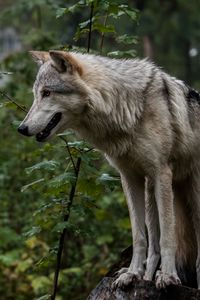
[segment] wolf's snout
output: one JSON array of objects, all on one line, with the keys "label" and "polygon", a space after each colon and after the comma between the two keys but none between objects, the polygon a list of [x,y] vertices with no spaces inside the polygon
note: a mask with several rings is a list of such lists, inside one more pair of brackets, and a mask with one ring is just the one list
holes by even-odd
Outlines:
[{"label": "wolf's snout", "polygon": [[31,135],[28,130],[28,126],[27,126],[23,124],[18,127],[18,132],[26,136],[31,136]]}]

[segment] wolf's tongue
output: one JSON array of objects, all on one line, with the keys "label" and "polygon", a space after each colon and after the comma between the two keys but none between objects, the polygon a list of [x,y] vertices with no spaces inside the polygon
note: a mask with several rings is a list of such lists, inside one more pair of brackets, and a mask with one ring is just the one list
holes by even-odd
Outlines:
[{"label": "wolf's tongue", "polygon": [[56,113],[47,125],[44,130],[43,130],[36,135],[36,140],[40,142],[47,138],[50,134],[52,129],[58,124],[61,119],[62,113],[60,112],[58,113]]}]

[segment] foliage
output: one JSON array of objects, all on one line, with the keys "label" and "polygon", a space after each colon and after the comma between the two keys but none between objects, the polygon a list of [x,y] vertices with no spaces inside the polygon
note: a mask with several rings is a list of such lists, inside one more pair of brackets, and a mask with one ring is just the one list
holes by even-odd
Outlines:
[{"label": "foliage", "polygon": [[200,34],[200,20],[198,16],[198,13],[200,9],[200,2],[195,0],[189,1],[185,0],[169,1],[163,1],[161,6],[161,1],[156,0],[148,1],[140,0],[142,1],[137,1],[138,7],[141,11],[140,20],[140,25],[137,32],[139,36],[143,39],[143,47],[145,43],[144,40],[148,40],[147,48],[151,48],[152,53],[151,58],[156,61],[160,66],[164,67],[172,74],[192,85],[199,89],[200,89],[199,71],[200,65],[199,53],[200,45],[199,32]]},{"label": "foliage", "polygon": [[[112,0],[106,1],[107,0],[100,1],[94,0],[84,1],[80,0],[75,4],[66,8],[62,8],[58,9],[57,14],[57,18],[63,17],[65,14],[74,13],[79,9],[83,9],[92,7],[93,11],[92,22],[92,32],[95,33],[93,40],[97,42],[94,44],[98,47],[99,42],[99,50],[101,54],[105,52],[103,48],[105,36],[106,34],[106,39],[112,39],[112,42],[116,42],[119,48],[121,43],[125,45],[130,44],[134,45],[137,39],[133,36],[129,35],[125,35],[119,36],[119,33],[117,33],[117,24],[125,18],[126,22],[128,17],[133,22],[137,21],[137,12],[129,7],[128,4],[123,4],[119,1]],[[74,39],[76,41],[89,33],[90,28],[89,26],[90,22],[90,18],[79,23],[75,34]],[[135,51],[129,47],[129,51],[125,51],[124,49],[117,54],[113,52],[108,53],[107,47],[105,47],[107,55],[113,56],[134,57],[135,55]]]}]

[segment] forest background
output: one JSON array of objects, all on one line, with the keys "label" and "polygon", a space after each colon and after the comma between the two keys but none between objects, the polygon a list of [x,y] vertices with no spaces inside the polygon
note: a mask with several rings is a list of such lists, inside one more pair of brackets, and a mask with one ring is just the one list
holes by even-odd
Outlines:
[{"label": "forest background", "polygon": [[[37,69],[27,50],[37,50],[60,49],[87,52],[115,57],[148,57],[172,75],[200,90],[200,17],[200,2],[193,0],[135,0],[131,1],[95,0],[66,1],[62,0],[0,0],[0,165],[0,299],[5,300],[49,299],[52,292],[53,281],[60,235],[64,230],[66,235],[59,279],[58,300],[70,299],[77,300],[85,299],[91,290],[106,273],[111,265],[116,261],[121,251],[131,244],[131,232],[126,203],[122,192],[118,174],[109,166],[101,154],[69,131],[45,144],[39,144],[34,139],[20,136],[17,132],[17,126],[23,118],[33,99],[32,88]],[[73,162],[81,158],[80,170],[72,205],[69,199],[70,190],[76,181]],[[67,221],[62,218],[69,216]]]}]

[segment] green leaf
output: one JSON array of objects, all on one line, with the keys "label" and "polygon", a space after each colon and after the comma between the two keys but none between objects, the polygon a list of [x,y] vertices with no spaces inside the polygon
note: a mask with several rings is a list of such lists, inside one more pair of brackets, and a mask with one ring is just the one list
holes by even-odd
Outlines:
[{"label": "green leaf", "polygon": [[82,36],[83,35],[88,33],[89,31],[89,29],[87,28],[82,29],[78,28],[75,35],[73,39],[76,41],[78,41]]},{"label": "green leaf", "polygon": [[57,253],[57,249],[54,254],[52,250],[51,252],[51,248],[48,253],[46,254],[48,255],[43,256],[36,264],[37,269],[40,270],[44,269],[49,267],[52,262],[54,262],[54,258],[56,257],[54,257]]},{"label": "green leaf", "polygon": [[51,295],[49,294],[45,294],[47,295],[44,295],[36,299],[37,300],[47,300],[51,299]]},{"label": "green leaf", "polygon": [[126,34],[116,37],[116,41],[119,43],[122,43],[130,45],[131,44],[136,44],[137,42],[137,38],[134,36],[132,36]]},{"label": "green leaf", "polygon": [[26,168],[26,173],[29,174],[36,170],[40,170],[41,169],[53,171],[54,170],[60,165],[60,163],[54,160],[45,160],[43,161],[38,163],[32,166],[33,167]]},{"label": "green leaf", "polygon": [[58,18],[62,17],[67,14],[69,13],[73,13],[79,8],[83,5],[84,5],[84,2],[85,1],[81,0],[79,1],[75,4],[66,8],[58,8],[56,12],[56,18]]},{"label": "green leaf", "polygon": [[112,12],[109,16],[115,19],[117,19],[123,15],[125,15],[125,12],[123,11],[119,11],[115,14],[113,13]]},{"label": "green leaf", "polygon": [[45,180],[46,179],[42,178],[38,180],[36,180],[22,187],[21,190],[22,193],[30,187],[33,187],[31,186],[36,185],[41,182]]},{"label": "green leaf", "polygon": [[68,6],[68,10],[70,13],[74,13],[83,3],[83,1],[79,1],[79,2],[69,7]]},{"label": "green leaf", "polygon": [[137,19],[137,14],[135,10],[131,10],[131,9],[124,8],[124,12],[134,21],[138,20]]},{"label": "green leaf", "polygon": [[73,132],[69,130],[66,131],[62,133],[57,134],[58,137],[66,136],[70,136],[74,135],[74,132]]},{"label": "green leaf", "polygon": [[133,49],[125,51],[115,51],[107,53],[108,56],[115,57],[119,58],[122,57],[132,58],[136,56],[136,51]]},{"label": "green leaf", "polygon": [[67,222],[64,221],[62,222],[57,223],[55,227],[53,228],[52,232],[54,232],[61,233],[67,226],[68,225]]},{"label": "green leaf", "polygon": [[88,179],[83,176],[83,178],[79,178],[78,185],[78,190],[82,193],[88,196],[96,197],[102,194],[103,190],[102,185],[98,184],[95,183],[95,178],[88,178]]},{"label": "green leaf", "polygon": [[68,142],[68,146],[71,147],[75,147],[81,149],[87,144],[83,141],[79,140],[76,141],[70,142]]},{"label": "green leaf", "polygon": [[[90,19],[87,20],[83,22],[79,23],[79,27],[82,29],[86,27],[90,24]],[[95,18],[93,16],[92,20],[92,24]]]},{"label": "green leaf", "polygon": [[73,183],[76,178],[74,174],[75,173],[68,172],[66,172],[64,173],[54,177],[53,179],[49,181],[49,185],[51,186],[58,187],[64,184],[71,183]]},{"label": "green leaf", "polygon": [[103,182],[112,181],[112,182],[115,181],[119,181],[121,180],[117,177],[113,177],[106,173],[103,173],[98,179],[97,181]]},{"label": "green leaf", "polygon": [[19,256],[20,254],[19,250],[13,250],[8,252],[7,252],[4,254],[0,255],[0,265],[3,264],[5,266],[9,266],[7,267],[14,265],[12,264],[16,264],[14,263],[19,260]]},{"label": "green leaf", "polygon": [[31,228],[32,229],[24,233],[24,236],[29,238],[41,232],[41,227],[39,226],[34,226]]},{"label": "green leaf", "polygon": [[95,23],[92,28],[94,29],[92,30],[96,30],[100,32],[101,33],[115,33],[116,31],[115,32],[115,27],[112,25],[106,25],[106,26],[100,23]]},{"label": "green leaf", "polygon": [[11,123],[14,128],[18,128],[19,124],[20,126],[21,121],[17,120],[13,120],[12,123]]},{"label": "green leaf", "polygon": [[69,12],[67,8],[58,8],[56,12],[56,18],[58,18],[62,17]]}]

